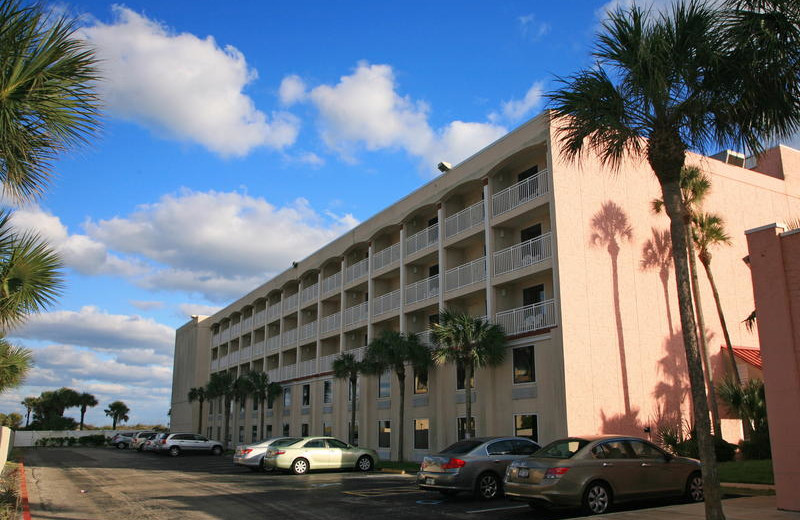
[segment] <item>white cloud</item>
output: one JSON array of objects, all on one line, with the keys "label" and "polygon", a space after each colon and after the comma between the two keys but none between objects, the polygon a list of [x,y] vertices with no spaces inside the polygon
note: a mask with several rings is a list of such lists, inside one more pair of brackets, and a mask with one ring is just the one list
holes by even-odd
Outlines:
[{"label": "white cloud", "polygon": [[202,271],[182,269],[160,269],[136,280],[137,285],[144,289],[155,291],[179,291],[194,295],[198,295],[210,301],[227,301],[247,293],[266,281],[270,277],[276,273],[265,273],[258,275],[246,277],[234,275],[228,276],[223,276],[206,271]]},{"label": "white cloud", "polygon": [[503,120],[515,123],[520,121],[529,116],[541,106],[543,98],[544,88],[543,82],[535,82],[528,90],[523,98],[519,100],[513,100],[502,103],[500,112],[495,112],[489,115],[489,119],[494,122]]},{"label": "white cloud", "polygon": [[285,77],[282,81],[279,88],[279,98],[284,105],[290,106],[305,99],[307,95],[305,82],[297,75],[291,75]]},{"label": "white cloud", "polygon": [[76,381],[93,381],[142,386],[171,386],[172,380],[172,367],[168,356],[160,356],[157,364],[137,362],[131,364],[131,351],[125,351],[126,356],[122,357],[129,362],[124,362],[119,359],[107,359],[90,350],[64,345],[53,345],[34,350],[35,366],[41,370],[51,370],[59,374],[63,378],[70,378]]},{"label": "white cloud", "polygon": [[532,41],[537,41],[550,32],[550,25],[545,22],[538,21],[534,14],[529,14],[518,17],[518,21],[520,24],[523,36]]},{"label": "white cloud", "polygon": [[211,306],[192,303],[179,304],[177,309],[182,319],[185,318],[195,315],[204,316],[210,316],[222,308],[218,306]]},{"label": "white cloud", "polygon": [[211,36],[201,38],[189,33],[175,34],[163,25],[122,6],[113,6],[115,22],[107,24],[97,21],[83,29],[84,36],[96,48],[104,78],[99,86],[106,109],[115,116],[137,122],[160,134],[183,141],[193,141],[222,156],[241,156],[260,146],[281,149],[294,143],[298,134],[299,120],[287,112],[274,113],[269,116],[257,109],[252,99],[243,93],[244,88],[257,77],[256,71],[248,67],[244,55],[232,46],[220,47]]}]

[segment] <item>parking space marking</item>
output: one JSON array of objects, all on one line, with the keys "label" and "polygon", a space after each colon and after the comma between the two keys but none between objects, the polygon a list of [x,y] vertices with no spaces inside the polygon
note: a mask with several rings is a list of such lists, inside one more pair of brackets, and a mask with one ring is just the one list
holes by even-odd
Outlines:
[{"label": "parking space marking", "polygon": [[525,505],[518,505],[514,506],[510,506],[493,508],[488,509],[472,510],[466,511],[467,514],[481,513],[499,511],[505,510],[522,509],[528,509],[529,506]]},{"label": "parking space marking", "polygon": [[406,486],[400,487],[388,487],[378,488],[347,491],[343,491],[343,493],[355,496],[364,497],[369,497],[390,496],[408,494],[425,493],[418,489]]}]

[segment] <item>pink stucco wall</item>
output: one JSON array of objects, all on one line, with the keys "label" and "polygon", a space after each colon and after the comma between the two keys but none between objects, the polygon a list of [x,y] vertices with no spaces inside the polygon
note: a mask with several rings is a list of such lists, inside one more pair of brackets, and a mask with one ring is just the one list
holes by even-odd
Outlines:
[{"label": "pink stucco wall", "polygon": [[[657,234],[668,230],[668,217],[651,213],[651,200],[661,197],[659,186],[646,161],[626,161],[616,173],[601,165],[595,157],[588,156],[577,164],[567,161],[558,153],[557,136],[551,136],[552,147],[554,244],[557,249],[555,275],[562,327],[557,330],[564,356],[564,378],[567,412],[567,434],[614,432],[642,435],[645,425],[654,428],[658,422],[689,421],[688,383],[677,306],[675,278],[670,264],[667,272],[643,266],[645,245]],[[742,321],[754,308],[749,269],[741,259],[748,254],[743,232],[767,221],[782,220],[787,215],[800,214],[800,169],[784,174],[795,179],[792,190],[788,181],[692,154],[687,162],[698,165],[711,176],[712,188],[703,209],[723,216],[732,244],[715,249],[712,264],[734,345],[758,347],[758,334],[747,331]],[[720,347],[724,342],[708,281],[698,262],[710,349],[716,365],[721,366]],[[800,160],[800,152],[785,148],[791,160]]]},{"label": "pink stucco wall", "polygon": [[762,357],[778,508],[796,511],[800,511],[800,453],[800,357],[800,230],[784,233],[782,228],[773,225],[749,231],[747,235]]}]

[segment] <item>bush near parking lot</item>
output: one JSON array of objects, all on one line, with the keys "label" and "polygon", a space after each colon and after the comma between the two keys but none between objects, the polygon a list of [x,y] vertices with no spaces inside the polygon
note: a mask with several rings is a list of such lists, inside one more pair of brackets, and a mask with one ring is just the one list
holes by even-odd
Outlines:
[{"label": "bush near parking lot", "polygon": [[21,511],[19,489],[20,478],[18,465],[14,463],[7,463],[0,477],[0,520],[15,520],[20,517]]},{"label": "bush near parking lot", "polygon": [[91,447],[106,446],[108,442],[105,436],[101,434],[93,435],[79,437],[54,437],[38,439],[35,444],[38,447],[53,447],[74,446]]}]

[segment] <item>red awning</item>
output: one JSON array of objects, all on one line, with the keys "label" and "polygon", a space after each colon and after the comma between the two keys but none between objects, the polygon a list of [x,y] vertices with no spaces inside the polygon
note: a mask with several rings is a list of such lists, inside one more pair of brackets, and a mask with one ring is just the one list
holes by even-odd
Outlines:
[{"label": "red awning", "polygon": [[[733,347],[733,352],[736,357],[757,368],[762,370],[762,362],[760,349],[745,347]],[[722,345],[721,349],[724,350],[728,348]]]}]

